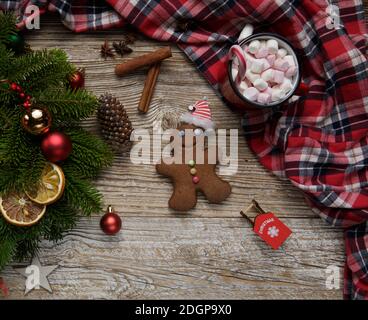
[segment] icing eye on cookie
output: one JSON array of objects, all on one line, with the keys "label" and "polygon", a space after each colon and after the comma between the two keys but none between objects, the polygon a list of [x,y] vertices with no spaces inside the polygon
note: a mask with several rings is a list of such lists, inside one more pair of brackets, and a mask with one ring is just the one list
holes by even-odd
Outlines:
[{"label": "icing eye on cookie", "polygon": [[199,136],[203,134],[203,130],[198,128],[197,127],[194,131],[194,135],[197,136]]},{"label": "icing eye on cookie", "polygon": [[210,128],[208,129],[204,132],[205,137],[206,135],[207,137],[212,135],[215,134],[215,130],[214,130]]},{"label": "icing eye on cookie", "polygon": [[188,108],[189,111],[194,112],[196,109],[194,105],[189,105]]},{"label": "icing eye on cookie", "polygon": [[180,137],[184,137],[185,135],[185,130],[180,130],[178,134]]}]

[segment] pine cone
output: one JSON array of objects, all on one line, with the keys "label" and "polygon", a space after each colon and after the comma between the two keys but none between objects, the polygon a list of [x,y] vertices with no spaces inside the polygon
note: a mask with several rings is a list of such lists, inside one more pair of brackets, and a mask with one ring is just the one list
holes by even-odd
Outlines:
[{"label": "pine cone", "polygon": [[133,130],[132,125],[126,112],[123,105],[114,97],[110,94],[106,93],[99,98],[100,105],[97,112],[97,116],[99,121],[102,135],[108,144],[112,147],[114,151],[118,152],[122,152],[127,150],[131,148],[130,136]]}]

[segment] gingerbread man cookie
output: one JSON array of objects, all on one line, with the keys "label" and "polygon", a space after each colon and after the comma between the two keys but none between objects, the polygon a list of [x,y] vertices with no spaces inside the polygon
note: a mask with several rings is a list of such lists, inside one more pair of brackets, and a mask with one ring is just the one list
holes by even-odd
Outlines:
[{"label": "gingerbread man cookie", "polygon": [[[181,118],[184,123],[178,129],[183,138],[182,153],[182,159],[181,163],[165,164],[164,158],[156,167],[157,172],[172,179],[174,191],[169,201],[169,207],[179,211],[187,211],[195,207],[197,200],[197,191],[202,192],[210,203],[220,203],[226,199],[231,193],[231,187],[228,182],[224,181],[217,176],[216,171],[216,164],[209,163],[209,152],[207,148],[203,150],[203,157],[197,157],[197,150],[195,147],[196,136],[203,134],[203,129],[213,129],[214,125],[211,119],[211,113],[206,99],[198,102],[193,106],[190,106],[191,113],[184,114]],[[186,146],[184,137],[184,133],[186,129],[193,133],[193,144]],[[185,154],[186,148],[192,148],[191,153],[193,155],[192,159],[185,161]],[[216,149],[216,161],[218,160]],[[197,164],[197,158],[201,159]]]}]

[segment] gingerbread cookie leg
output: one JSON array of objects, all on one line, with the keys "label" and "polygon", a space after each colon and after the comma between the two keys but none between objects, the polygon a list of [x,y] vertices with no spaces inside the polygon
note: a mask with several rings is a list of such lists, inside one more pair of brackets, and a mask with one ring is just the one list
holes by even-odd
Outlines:
[{"label": "gingerbread cookie leg", "polygon": [[210,203],[220,203],[226,199],[228,198],[228,197],[231,193],[231,187],[229,183],[223,180],[216,176],[214,176],[212,181],[210,185],[207,186],[209,187],[203,188],[202,186],[201,190],[204,194]]},{"label": "gingerbread cookie leg", "polygon": [[174,183],[174,190],[172,195],[169,201],[169,207],[175,210],[180,211],[188,211],[193,208],[194,208],[197,202],[196,191],[194,187],[192,186],[179,183]]}]

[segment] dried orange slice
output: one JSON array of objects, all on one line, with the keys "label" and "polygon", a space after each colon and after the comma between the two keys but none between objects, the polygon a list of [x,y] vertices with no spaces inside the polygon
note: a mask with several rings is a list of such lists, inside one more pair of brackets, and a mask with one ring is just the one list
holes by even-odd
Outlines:
[{"label": "dried orange slice", "polygon": [[0,208],[1,212],[4,217],[8,222],[17,226],[30,226],[38,222],[43,216],[46,211],[46,206],[38,204],[33,202],[24,194],[17,194],[13,193],[6,196],[0,197]]},{"label": "dried orange slice", "polygon": [[34,202],[41,204],[47,205],[56,202],[62,195],[64,191],[65,183],[65,177],[63,172],[61,168],[55,164],[51,163],[47,163],[42,173],[41,177],[40,182],[35,190],[27,193],[27,196]]}]

